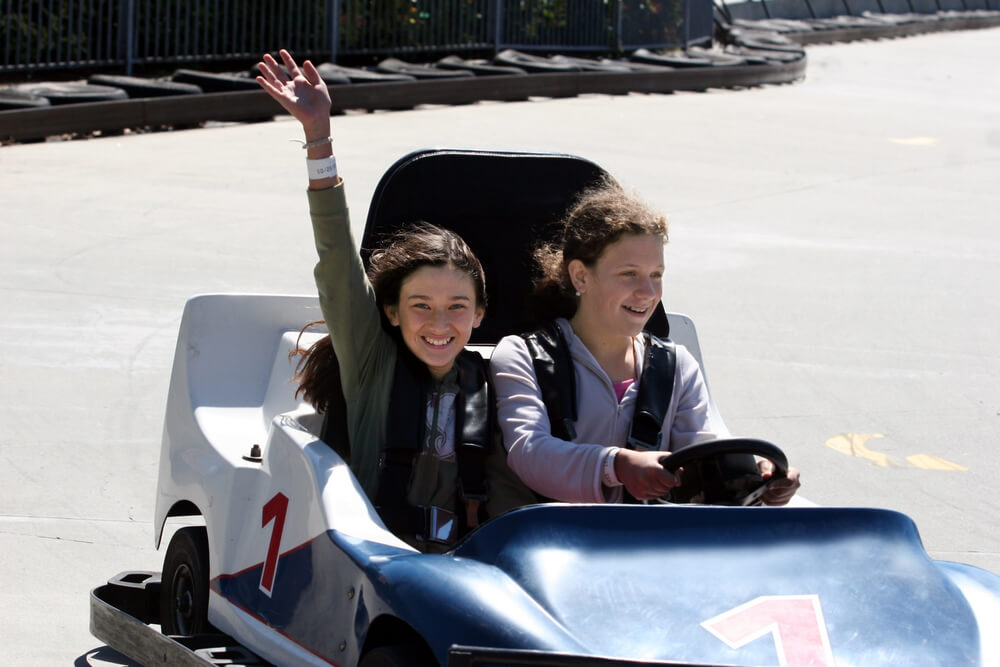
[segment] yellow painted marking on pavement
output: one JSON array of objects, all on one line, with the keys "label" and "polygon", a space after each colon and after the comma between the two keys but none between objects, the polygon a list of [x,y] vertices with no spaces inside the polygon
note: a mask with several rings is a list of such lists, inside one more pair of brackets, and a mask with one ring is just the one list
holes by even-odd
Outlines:
[{"label": "yellow painted marking on pavement", "polygon": [[891,137],[890,136],[889,141],[900,145],[919,146],[927,146],[936,144],[938,140],[933,137],[918,136],[914,137],[895,138]]},{"label": "yellow painted marking on pavement", "polygon": [[968,468],[944,459],[935,456],[924,454],[918,454],[906,457],[907,462],[914,467],[931,470],[958,471],[967,471]]},{"label": "yellow painted marking on pavement", "polygon": [[827,440],[825,445],[843,454],[871,460],[873,465],[881,467],[898,467],[888,455],[871,450],[865,444],[868,440],[885,437],[883,434],[843,433]]},{"label": "yellow painted marking on pavement", "polygon": [[827,440],[826,445],[832,449],[846,455],[869,460],[871,464],[880,467],[908,467],[928,470],[951,471],[968,471],[966,467],[936,456],[925,454],[917,454],[906,457],[906,466],[894,460],[888,455],[868,448],[867,444],[869,440],[886,437],[882,434],[842,433]]}]

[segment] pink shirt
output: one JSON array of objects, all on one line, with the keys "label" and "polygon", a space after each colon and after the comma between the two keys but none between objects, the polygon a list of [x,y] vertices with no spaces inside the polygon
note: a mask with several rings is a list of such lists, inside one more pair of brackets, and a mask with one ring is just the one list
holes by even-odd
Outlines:
[{"label": "pink shirt", "polygon": [[627,389],[634,383],[634,378],[630,378],[619,382],[613,382],[612,384],[619,403],[621,402]]}]

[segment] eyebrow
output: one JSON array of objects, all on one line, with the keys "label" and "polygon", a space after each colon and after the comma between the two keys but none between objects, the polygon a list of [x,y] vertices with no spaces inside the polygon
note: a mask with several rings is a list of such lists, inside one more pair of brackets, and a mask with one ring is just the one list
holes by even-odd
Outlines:
[{"label": "eyebrow", "polygon": [[[417,300],[429,300],[432,298],[428,295],[417,294],[411,295],[407,298],[408,301]],[[448,298],[453,301],[458,300],[463,301],[467,301],[471,302],[473,300],[471,298],[463,295],[454,295]]]}]

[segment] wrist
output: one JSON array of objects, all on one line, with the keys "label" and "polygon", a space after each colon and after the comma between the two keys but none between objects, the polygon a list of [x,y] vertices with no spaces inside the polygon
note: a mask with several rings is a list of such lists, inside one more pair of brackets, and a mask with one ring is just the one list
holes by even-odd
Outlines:
[{"label": "wrist", "polygon": [[331,124],[328,117],[322,121],[312,124],[308,124],[303,123],[303,130],[306,142],[331,135]]},{"label": "wrist", "polygon": [[310,181],[320,181],[328,179],[337,179],[338,175],[336,161],[332,154],[327,156],[315,159],[310,158],[306,160],[308,176]]},{"label": "wrist", "polygon": [[616,461],[621,450],[619,447],[611,447],[604,457],[602,464],[602,473],[601,475],[602,483],[605,487],[612,488],[623,485],[618,476],[616,470]]}]

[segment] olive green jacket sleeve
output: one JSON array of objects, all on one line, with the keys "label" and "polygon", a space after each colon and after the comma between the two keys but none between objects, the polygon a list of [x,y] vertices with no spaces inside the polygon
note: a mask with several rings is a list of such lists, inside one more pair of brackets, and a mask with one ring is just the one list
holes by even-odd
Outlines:
[{"label": "olive green jacket sleeve", "polygon": [[340,366],[341,381],[347,406],[347,419],[351,448],[350,465],[366,493],[372,498],[377,487],[378,459],[384,447],[389,399],[397,350],[395,343],[382,327],[373,289],[366,275],[351,228],[344,190],[343,183],[328,189],[307,191],[318,259],[314,272],[321,307]]}]

